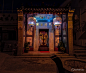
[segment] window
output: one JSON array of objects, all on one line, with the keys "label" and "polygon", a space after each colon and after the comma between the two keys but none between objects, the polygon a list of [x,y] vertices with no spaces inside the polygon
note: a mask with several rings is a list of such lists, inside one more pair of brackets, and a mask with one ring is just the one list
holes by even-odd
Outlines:
[{"label": "window", "polygon": [[8,40],[16,40],[16,31],[9,31],[8,34]]}]

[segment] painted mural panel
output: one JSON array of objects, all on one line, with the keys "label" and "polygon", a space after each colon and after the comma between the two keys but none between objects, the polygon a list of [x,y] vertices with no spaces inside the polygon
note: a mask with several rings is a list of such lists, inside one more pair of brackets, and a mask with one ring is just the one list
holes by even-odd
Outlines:
[{"label": "painted mural panel", "polygon": [[61,37],[55,37],[55,46],[59,46],[58,45],[61,40]]},{"label": "painted mural panel", "polygon": [[53,23],[55,26],[55,35],[61,35],[61,28],[62,20],[61,15],[55,14],[55,18],[53,19]]},{"label": "painted mural panel", "polygon": [[27,37],[27,42],[30,42],[30,45],[28,46],[32,46],[32,37]]},{"label": "painted mural panel", "polygon": [[53,14],[37,14],[36,16],[35,14],[35,18],[38,20],[36,21],[43,20],[41,21],[46,20],[47,22],[51,22],[49,21],[53,20]]},{"label": "painted mural panel", "polygon": [[27,25],[27,35],[32,35],[33,33],[33,27],[36,23],[36,19],[33,17],[29,17],[29,16],[28,14]]},{"label": "painted mural panel", "polygon": [[57,26],[55,26],[55,35],[61,35],[61,25]]},{"label": "painted mural panel", "polygon": [[27,28],[27,35],[32,35],[33,29],[34,28],[30,26],[28,27]]}]

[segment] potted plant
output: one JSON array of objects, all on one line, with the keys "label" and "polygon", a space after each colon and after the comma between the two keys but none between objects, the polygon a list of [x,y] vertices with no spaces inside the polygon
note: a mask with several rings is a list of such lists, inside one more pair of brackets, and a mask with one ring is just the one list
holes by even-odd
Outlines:
[{"label": "potted plant", "polygon": [[25,48],[24,52],[28,52],[29,50],[29,48],[30,42],[25,42],[24,44],[24,48]]},{"label": "potted plant", "polygon": [[59,45],[60,46],[58,46],[61,52],[64,53],[65,49],[65,45],[62,40],[61,42],[60,40]]}]

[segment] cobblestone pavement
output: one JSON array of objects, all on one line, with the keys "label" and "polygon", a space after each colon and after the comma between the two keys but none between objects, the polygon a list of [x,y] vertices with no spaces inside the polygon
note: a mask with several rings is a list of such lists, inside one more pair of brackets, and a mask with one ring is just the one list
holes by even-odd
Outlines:
[{"label": "cobblestone pavement", "polygon": [[3,60],[1,61],[0,61],[1,65],[0,63],[0,73],[57,73],[57,69],[56,65],[52,59],[50,58],[13,58],[15,57],[4,55],[6,56],[2,56],[2,58],[0,55],[0,60]]}]

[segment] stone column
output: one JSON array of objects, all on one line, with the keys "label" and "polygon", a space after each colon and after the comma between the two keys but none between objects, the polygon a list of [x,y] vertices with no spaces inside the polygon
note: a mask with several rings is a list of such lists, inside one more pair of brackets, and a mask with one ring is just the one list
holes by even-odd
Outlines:
[{"label": "stone column", "polygon": [[34,35],[34,51],[38,51],[39,45],[39,29],[36,29]]},{"label": "stone column", "polygon": [[53,29],[49,29],[49,51],[54,51],[54,30]]},{"label": "stone column", "polygon": [[73,55],[73,14],[74,10],[69,10],[68,17],[68,38],[69,50],[69,54],[72,55]]},{"label": "stone column", "polygon": [[23,49],[23,11],[22,10],[18,10],[18,46],[17,55],[22,55]]}]

